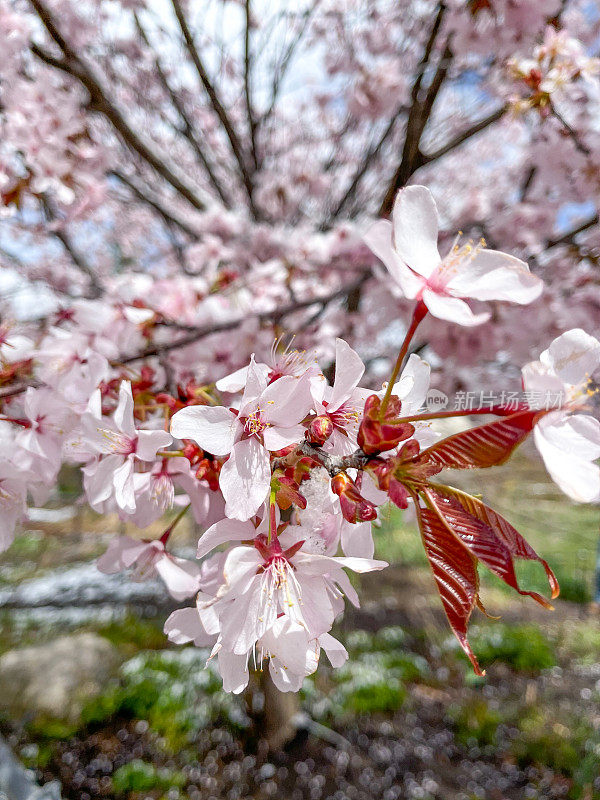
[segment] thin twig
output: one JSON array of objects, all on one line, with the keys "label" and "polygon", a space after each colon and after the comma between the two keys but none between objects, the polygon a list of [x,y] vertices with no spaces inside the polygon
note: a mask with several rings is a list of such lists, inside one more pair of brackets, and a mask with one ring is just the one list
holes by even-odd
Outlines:
[{"label": "thin twig", "polygon": [[255,205],[253,197],[254,189],[252,179],[246,161],[246,157],[239,138],[210,78],[196,46],[181,4],[179,0],[171,0],[174,11],[189,55],[194,65],[213,108],[223,128],[231,146],[232,151],[241,173],[242,181],[247,193],[250,207],[254,217],[258,218],[258,211]]},{"label": "thin twig", "polygon": [[177,132],[181,134],[187,139],[208,176],[210,183],[217,192],[221,201],[226,208],[231,208],[232,204],[221,182],[217,177],[214,168],[199,141],[195,129],[183,103],[179,98],[177,94],[170,84],[166,74],[162,67],[158,54],[156,54],[142,25],[137,14],[134,14],[137,29],[142,40],[154,55],[154,63],[159,79],[173,106],[180,118],[183,125],[182,129],[176,127]]}]

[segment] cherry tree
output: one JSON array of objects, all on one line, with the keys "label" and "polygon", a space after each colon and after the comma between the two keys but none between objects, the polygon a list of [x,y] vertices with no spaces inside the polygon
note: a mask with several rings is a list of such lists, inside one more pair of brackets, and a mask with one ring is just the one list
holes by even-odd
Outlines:
[{"label": "cherry tree", "polygon": [[[104,573],[129,569],[137,580],[158,574],[175,599],[192,603],[169,616],[164,629],[171,641],[211,647],[227,691],[241,692],[248,682],[250,660],[268,659],[271,678],[281,691],[297,691],[324,652],[334,668],[348,656],[330,631],[345,602],[360,602],[346,572],[380,571],[370,527],[386,503],[413,509],[447,619],[477,673],[482,673],[467,638],[468,620],[479,601],[478,562],[546,608],[551,601],[519,585],[514,559],[540,561],[548,575],[550,600],[559,592],[552,570],[509,522],[480,500],[434,479],[444,469],[485,468],[504,463],[531,433],[549,474],[577,502],[600,502],[600,424],[596,418],[594,373],[600,365],[597,182],[600,141],[597,129],[600,61],[595,57],[600,15],[585,2],[495,0],[433,3],[326,0],[265,6],[257,1],[1,0],[0,127],[0,263],[28,282],[31,312],[17,323],[9,298],[3,300],[0,339],[0,546],[8,547],[29,501],[44,502],[65,462],[81,465],[85,500],[99,513],[113,513],[140,529],[139,537],[117,537],[97,565]],[[487,406],[431,411],[426,402],[432,380],[449,392],[479,386],[497,393]],[[186,513],[202,527],[197,562],[170,553],[171,532]],[[494,417],[443,440],[434,420],[479,414]],[[175,508],[159,539],[144,539],[144,529]],[[50,307],[37,309],[33,299],[43,284]]]}]

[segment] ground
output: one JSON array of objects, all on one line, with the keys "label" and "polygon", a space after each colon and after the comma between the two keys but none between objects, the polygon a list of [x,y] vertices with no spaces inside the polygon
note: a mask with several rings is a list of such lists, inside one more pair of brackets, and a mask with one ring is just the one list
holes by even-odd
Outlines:
[{"label": "ground", "polygon": [[[159,628],[166,612],[141,607],[102,617],[55,617],[52,626],[20,611],[3,611],[1,649],[58,635],[68,629],[84,627],[98,631],[120,647],[124,661],[120,677],[84,709],[80,723],[69,726],[48,720],[4,720],[3,729],[20,757],[37,770],[41,780],[61,779],[65,798],[83,800],[95,798],[193,800],[209,798],[268,798],[358,800],[410,798],[425,800],[508,800],[560,798],[600,800],[600,623],[589,607],[598,535],[598,509],[573,505],[561,497],[526,451],[512,463],[493,472],[445,475],[452,484],[482,493],[487,502],[506,516],[554,568],[564,589],[553,613],[509,592],[492,576],[482,575],[482,596],[489,613],[502,616],[495,621],[475,612],[470,639],[488,675],[476,678],[446,625],[416,530],[399,512],[391,511],[376,534],[378,555],[393,563],[385,572],[360,578],[361,609],[348,611],[336,630],[352,654],[343,670],[328,670],[324,658],[317,674],[306,681],[301,700],[304,718],[296,736],[282,752],[268,752],[261,740],[261,689],[237,699],[222,694],[214,671],[204,669],[205,652],[167,645]],[[45,533],[25,533],[0,562],[0,578],[8,588],[16,581],[46,573],[66,560],[77,564],[100,552],[107,542],[105,531],[116,523],[85,516],[78,523],[38,525]],[[537,565],[524,565],[520,573],[528,588],[544,589],[544,571]]]}]

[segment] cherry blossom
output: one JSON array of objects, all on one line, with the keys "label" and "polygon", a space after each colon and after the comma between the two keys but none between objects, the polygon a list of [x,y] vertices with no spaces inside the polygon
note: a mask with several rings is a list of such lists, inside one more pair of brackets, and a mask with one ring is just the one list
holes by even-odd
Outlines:
[{"label": "cherry blossom", "polygon": [[97,560],[97,567],[100,571],[111,574],[133,567],[132,580],[143,581],[159,575],[173,598],[180,601],[190,597],[197,593],[200,587],[200,569],[194,562],[173,556],[165,550],[165,544],[160,540],[146,541],[136,540],[126,536],[121,536],[112,540],[106,552]]},{"label": "cherry blossom", "polygon": [[245,520],[254,515],[264,501],[269,490],[271,477],[269,451],[277,451],[301,440],[305,431],[299,424],[310,410],[311,400],[309,378],[306,374],[300,378],[284,376],[267,385],[267,380],[252,358],[238,412],[234,413],[227,408],[198,406],[182,409],[173,416],[171,427],[172,434],[181,439],[191,439],[216,456],[230,455],[221,470],[219,483],[226,501],[226,514],[232,519]]},{"label": "cherry blossom", "polygon": [[567,495],[579,502],[600,502],[600,468],[595,462],[600,456],[600,421],[589,414],[577,412],[585,411],[597,390],[590,388],[591,376],[600,365],[600,342],[580,329],[573,329],[557,337],[540,356],[540,360],[526,365],[522,370],[525,389],[538,395],[542,402],[548,402],[558,408],[542,417],[535,427],[534,440],[546,467],[552,478]]},{"label": "cherry blossom", "polygon": [[17,468],[15,464],[3,458],[0,462],[0,509],[1,513],[0,532],[0,552],[6,550],[14,540],[15,528],[25,515],[28,483],[32,476],[26,472]]},{"label": "cherry blossom", "polygon": [[434,200],[428,189],[422,186],[410,186],[398,193],[392,213],[392,223],[382,219],[371,227],[365,236],[366,243],[383,262],[406,298],[422,300],[433,316],[467,326],[482,324],[489,319],[489,312],[474,314],[463,298],[482,300],[500,300],[523,304],[531,303],[539,297],[543,289],[542,281],[531,273],[524,262],[508,254],[486,249],[484,243],[458,245],[458,239],[443,260],[438,253],[438,211]]},{"label": "cherry blossom", "polygon": [[118,508],[131,515],[136,509],[134,474],[136,461],[153,462],[159,449],[168,445],[173,439],[165,430],[150,430],[136,429],[133,414],[133,400],[130,382],[122,381],[119,391],[119,402],[111,420],[102,417],[100,407],[100,392],[96,392],[90,403],[90,410],[83,419],[83,436],[90,453],[102,454],[101,458],[95,458],[83,467],[87,497],[91,507],[101,511],[108,499],[113,498]]},{"label": "cherry blossom", "polygon": [[[101,514],[116,513],[132,536],[115,539],[99,563],[109,571],[132,568],[134,577],[160,575],[174,596],[191,602],[166,620],[170,640],[210,648],[226,690],[239,692],[265,660],[276,687],[294,692],[317,667],[322,648],[336,667],[348,656],[329,631],[348,600],[359,601],[345,570],[379,570],[374,533],[389,501],[414,515],[448,622],[476,671],[481,671],[467,638],[467,623],[479,600],[478,562],[546,608],[550,600],[519,587],[515,559],[538,560],[546,569],[552,598],[559,590],[551,569],[509,523],[481,500],[444,483],[446,469],[485,469],[505,462],[530,433],[558,485],[574,500],[598,502],[600,439],[594,374],[599,363],[598,190],[600,90],[597,51],[600,21],[581,0],[464,2],[351,4],[329,0],[244,15],[239,3],[224,4],[225,26],[207,12],[199,29],[188,4],[175,0],[159,16],[145,0],[37,0],[26,3],[1,3],[0,136],[0,547],[8,546],[30,503],[46,503],[63,463],[82,465],[83,501]],[[528,403],[492,404],[488,421],[443,437],[439,418],[474,416],[449,406],[437,412],[428,391],[519,391],[513,377],[553,338],[552,345],[522,371]],[[173,530],[187,514],[200,526],[197,557],[184,562],[171,554]],[[550,409],[529,399],[541,391],[554,395]]]}]

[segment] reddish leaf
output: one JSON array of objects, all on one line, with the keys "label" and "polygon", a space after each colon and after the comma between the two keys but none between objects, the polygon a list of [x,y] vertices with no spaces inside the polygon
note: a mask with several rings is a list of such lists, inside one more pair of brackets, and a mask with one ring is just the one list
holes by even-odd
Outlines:
[{"label": "reddish leaf", "polygon": [[418,515],[420,528],[425,549],[449,623],[461,646],[471,662],[477,675],[484,675],[467,639],[467,628],[469,619],[474,608],[478,603],[478,579],[476,559],[451,531],[438,514],[428,509],[418,509]]},{"label": "reddish leaf", "polygon": [[[453,490],[446,487],[440,487],[440,493],[436,490],[427,491],[427,497],[454,533],[470,552],[508,585],[524,596],[529,596],[544,607],[552,609],[552,605],[542,596],[536,592],[523,590],[519,586],[514,568],[513,557],[517,555],[513,550],[488,522],[488,521],[473,513],[463,505],[460,498],[454,496]],[[516,530],[510,526],[513,532],[531,553],[528,557],[541,561]],[[465,495],[470,500],[478,501]],[[555,582],[554,576],[549,572]],[[553,591],[555,586],[551,583]]]},{"label": "reddish leaf", "polygon": [[539,418],[541,411],[528,409],[490,423],[451,436],[423,451],[422,456],[427,458],[429,462],[445,468],[464,469],[491,467],[505,463],[513,451],[528,435]]}]

